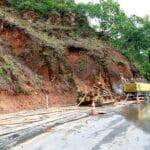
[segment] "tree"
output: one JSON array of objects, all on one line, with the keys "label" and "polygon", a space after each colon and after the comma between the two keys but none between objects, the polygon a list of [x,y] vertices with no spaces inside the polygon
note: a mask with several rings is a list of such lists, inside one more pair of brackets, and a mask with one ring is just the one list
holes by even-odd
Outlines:
[{"label": "tree", "polygon": [[150,50],[150,20],[148,16],[142,18],[134,15],[130,17],[128,17],[125,13],[120,7],[119,3],[113,0],[99,0],[99,3],[95,4],[91,3],[85,4],[79,3],[81,4],[75,4],[74,0],[25,0],[27,1],[21,0],[8,0],[11,5],[19,9],[30,9],[35,11],[38,12],[43,15],[47,15],[50,11],[54,10],[59,11],[72,11],[78,14],[79,21],[80,20],[82,20],[80,26],[83,29],[89,26],[87,20],[87,16],[92,18],[96,18],[99,20],[99,24],[96,27],[106,35],[114,46],[118,47],[123,54],[127,56],[132,63],[140,70],[141,74],[145,76],[148,79],[150,79],[150,64],[149,60]]}]

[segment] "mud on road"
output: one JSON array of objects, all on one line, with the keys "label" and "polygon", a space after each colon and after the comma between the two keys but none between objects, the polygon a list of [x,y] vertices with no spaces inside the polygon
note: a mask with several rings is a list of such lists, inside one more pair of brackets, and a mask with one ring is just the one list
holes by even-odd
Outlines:
[{"label": "mud on road", "polygon": [[[90,108],[83,108],[77,109],[75,108],[62,111],[60,110],[56,111],[49,110],[49,112],[46,110],[41,113],[41,111],[37,112],[30,112],[23,116],[24,112],[20,114],[20,121],[18,118],[17,122],[12,125],[5,124],[1,125],[1,129],[3,128],[3,135],[1,130],[0,143],[2,149],[2,145],[4,146],[3,149],[20,150],[58,150],[77,150],[75,149],[84,150],[128,150],[134,150],[132,149],[141,150],[148,150],[150,147],[150,121],[148,116],[150,116],[149,108],[149,104],[143,105],[138,105],[134,104],[125,106],[123,104],[115,106],[98,108],[97,108],[99,112],[103,112],[105,114],[99,114],[96,116],[89,116]],[[9,116],[7,121],[13,117],[15,116]],[[20,136],[16,137],[15,135],[17,132]],[[24,127],[21,119],[24,119]],[[8,128],[12,126],[12,129],[8,130]],[[36,132],[40,130],[42,132]]]}]

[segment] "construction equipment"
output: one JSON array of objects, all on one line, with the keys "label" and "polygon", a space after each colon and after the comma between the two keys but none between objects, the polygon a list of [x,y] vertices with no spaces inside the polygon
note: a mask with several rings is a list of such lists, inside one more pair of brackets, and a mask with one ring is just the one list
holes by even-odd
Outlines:
[{"label": "construction equipment", "polygon": [[148,98],[146,99],[150,100],[150,83],[135,82],[130,82],[132,83],[125,83],[124,86],[124,92],[130,96],[128,97],[132,97],[132,98],[138,95],[139,97]]}]

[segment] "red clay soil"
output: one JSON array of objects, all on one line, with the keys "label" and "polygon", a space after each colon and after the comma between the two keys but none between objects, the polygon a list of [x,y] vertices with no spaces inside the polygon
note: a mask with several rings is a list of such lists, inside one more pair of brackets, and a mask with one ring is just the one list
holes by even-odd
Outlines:
[{"label": "red clay soil", "polygon": [[[104,82],[104,80],[107,80],[103,78],[108,78],[103,74],[102,70],[101,72],[97,71],[99,70],[99,65],[98,67],[94,60],[87,55],[83,53],[74,51],[69,51],[67,54],[67,58],[72,67],[74,79],[75,83],[80,90],[85,93],[90,92],[94,93],[94,88],[98,83],[99,82],[105,86],[106,86],[110,83]],[[85,65],[83,69],[79,71],[79,66],[77,65],[78,61],[82,60],[82,58],[85,62]]]},{"label": "red clay soil", "polygon": [[5,5],[6,4],[6,0],[0,0],[0,5]]},{"label": "red clay soil", "polygon": [[119,73],[122,73],[125,78],[132,78],[133,76],[131,69],[131,67],[129,61],[125,56],[121,55],[122,54],[117,51],[112,49],[111,51],[111,55],[114,56],[119,60],[122,60],[119,62],[117,62],[117,66]]},{"label": "red clay soil", "polygon": [[[110,62],[104,67],[105,66],[98,66],[93,59],[82,52],[82,53],[78,51],[72,50],[67,53],[67,58],[72,67],[72,68],[74,75],[74,79],[77,86],[83,91],[87,92],[94,91],[93,87],[98,86],[96,85],[100,84],[104,87],[111,89],[112,85],[117,82],[120,81],[121,81],[121,79],[120,75],[122,74],[122,76],[128,80],[128,79],[132,78],[132,74],[130,66],[127,59],[118,52],[116,50],[112,49],[108,58]],[[86,65],[85,67],[82,71],[78,72],[78,68],[77,63],[80,59],[83,59],[84,57],[86,61]],[[110,56],[114,56],[118,58],[117,59],[118,62],[113,62],[113,60],[109,59],[112,57]],[[100,68],[100,72],[99,70]],[[121,61],[118,61],[119,60]],[[124,63],[121,63],[122,62]]]},{"label": "red clay soil", "polygon": [[[110,50],[108,58],[110,62],[105,66],[101,66],[97,64],[95,60],[84,52],[79,51],[75,50],[69,50],[66,54],[66,58],[68,63],[71,67],[73,74],[73,81],[75,82],[69,85],[62,80],[59,80],[58,73],[51,70],[50,66],[46,65],[43,59],[40,52],[38,43],[35,43],[31,40],[30,52],[25,54],[24,50],[29,47],[26,46],[30,41],[22,30],[15,28],[9,28],[9,26],[0,30],[0,38],[4,39],[7,43],[13,47],[13,52],[17,58],[18,54],[23,54],[23,57],[19,57],[30,70],[35,74],[41,75],[43,77],[44,85],[37,90],[37,88],[32,87],[28,95],[19,94],[15,95],[7,91],[7,92],[0,91],[0,113],[4,112],[6,113],[30,109],[35,109],[42,108],[46,107],[45,100],[45,96],[48,95],[49,97],[49,106],[62,106],[73,105],[77,104],[78,93],[77,92],[77,87],[79,87],[81,91],[86,93],[89,92],[94,92],[94,87],[101,84],[102,86],[107,88],[112,91],[112,85],[116,82],[120,81],[120,73],[122,73],[124,77],[128,79],[132,77],[131,69],[127,59],[114,49]],[[32,17],[32,12],[28,13],[23,17],[29,17],[34,18],[34,13]],[[111,60],[111,56],[115,56],[114,61]],[[115,61],[116,58],[121,61]],[[29,80],[31,80],[30,75],[29,76]],[[30,85],[25,85],[28,86],[30,89]]]},{"label": "red clay soil", "polygon": [[42,94],[38,92],[34,92],[29,95],[13,95],[9,93],[5,92],[1,92],[0,95],[0,113],[7,113],[19,111],[26,109],[33,109],[42,108],[43,105],[44,107],[44,99]]},{"label": "red clay soil", "polygon": [[11,30],[4,30],[0,31],[0,37],[7,41],[13,48],[14,51],[12,52],[16,55],[17,55],[21,53],[25,47],[26,41],[26,37],[22,31],[18,31],[18,30],[13,29]]},{"label": "red clay soil", "polygon": [[[82,91],[86,92],[90,92],[95,82],[93,78],[94,76],[93,72],[97,70],[96,69],[94,66],[95,66],[94,61],[91,60],[93,59],[90,59],[87,55],[83,54],[82,54],[79,52],[73,51],[71,51],[67,53],[66,56],[68,60],[71,65],[73,72],[74,80],[76,84],[81,90]],[[85,68],[82,70],[80,72],[77,64],[77,62],[81,60],[79,59],[82,59],[86,61]]]},{"label": "red clay soil", "polygon": [[[39,90],[30,92],[28,95],[18,94],[19,95],[14,95],[8,92],[2,92],[1,90],[0,97],[0,113],[8,113],[25,110],[34,109],[46,108],[46,104],[45,99],[47,94],[49,98],[49,107],[60,106],[68,106],[73,105],[76,103],[77,95],[72,89],[69,89],[59,82],[54,84],[47,84],[46,88],[47,89],[43,91]],[[49,92],[45,92],[47,90],[49,90]]]},{"label": "red clay soil", "polygon": [[113,56],[114,58],[114,60],[107,64],[107,72],[111,83],[114,84],[112,83],[116,82],[120,80],[120,77],[121,75],[128,80],[129,78],[130,80],[133,76],[131,69],[131,67],[126,57],[125,57],[115,50],[113,49],[112,48],[110,56]]},{"label": "red clay soil", "polygon": [[45,89],[49,91],[48,93],[49,97],[49,102],[50,106],[60,106],[60,105],[62,106],[67,105],[65,106],[70,105],[75,105],[77,100],[77,95],[75,87],[67,87],[69,86],[64,83],[56,80],[52,82],[47,84],[45,87]]},{"label": "red clay soil", "polygon": [[[50,96],[49,97],[49,107],[54,106],[61,106],[74,105],[77,103],[77,99],[78,95],[77,94],[76,87],[74,86],[70,86],[66,85],[66,83],[58,81],[59,80],[54,79],[54,81],[49,81],[50,76],[51,78],[52,73],[46,65],[43,66],[38,68],[39,72],[38,73],[43,76],[45,80],[45,84],[43,88],[43,90],[35,90],[31,91],[28,95],[14,95],[7,92],[1,92],[0,95],[0,113],[7,113],[19,111],[23,110],[34,109],[42,108],[46,107],[45,98],[46,95]],[[109,64],[106,68],[101,68],[100,72],[98,71],[100,66],[97,66],[94,60],[87,55],[83,53],[73,51],[72,53],[71,51],[66,54],[66,57],[72,68],[73,73],[73,77],[75,84],[79,87],[81,91],[86,92],[94,92],[94,86],[96,86],[101,83],[104,87],[111,88],[111,84],[120,80],[120,78],[119,73],[123,73],[124,76],[128,78],[132,75],[129,65],[118,64],[114,63]],[[82,59],[86,61],[86,65],[84,69],[79,71],[78,68],[77,62]],[[118,53],[119,52],[113,51],[122,61],[126,61],[126,59],[122,57],[123,56]]]},{"label": "red clay soil", "polygon": [[50,80],[50,76],[51,76],[49,69],[50,68],[46,65],[41,66],[38,70],[38,74],[42,76],[43,76],[44,79],[48,81]]}]

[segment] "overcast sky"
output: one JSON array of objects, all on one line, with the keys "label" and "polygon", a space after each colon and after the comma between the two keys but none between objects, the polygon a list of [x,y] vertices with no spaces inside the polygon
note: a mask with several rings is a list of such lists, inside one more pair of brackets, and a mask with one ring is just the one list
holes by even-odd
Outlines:
[{"label": "overcast sky", "polygon": [[[150,14],[150,0],[118,0],[118,1],[120,4],[122,9],[124,9],[127,14],[130,15],[134,14],[138,16],[144,16],[148,14],[149,16]],[[77,2],[85,2],[83,3],[90,2],[96,2],[99,0],[74,0]]]}]

